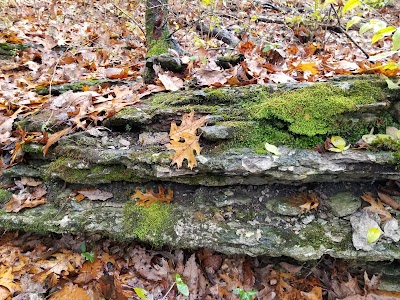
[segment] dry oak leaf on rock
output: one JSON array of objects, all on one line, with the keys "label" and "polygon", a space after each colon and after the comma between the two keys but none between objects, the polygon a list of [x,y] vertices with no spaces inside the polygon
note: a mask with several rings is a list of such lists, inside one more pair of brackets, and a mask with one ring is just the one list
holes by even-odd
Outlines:
[{"label": "dry oak leaf on rock", "polygon": [[175,151],[175,153],[171,155],[172,165],[176,164],[178,168],[182,167],[183,161],[186,159],[188,162],[188,167],[191,169],[198,165],[195,157],[194,152],[198,155],[200,154],[201,148],[199,144],[199,136],[196,135],[197,129],[205,124],[205,116],[202,117],[196,120],[194,118],[194,112],[183,115],[181,125],[178,126],[174,120],[171,124],[171,127],[169,135],[171,140],[167,147],[167,148]]},{"label": "dry oak leaf on rock", "polygon": [[144,206],[148,207],[149,206],[154,202],[171,202],[173,198],[173,193],[172,189],[168,188],[167,194],[165,194],[165,190],[163,186],[158,186],[158,193],[156,193],[150,188],[147,189],[145,193],[143,193],[140,189],[136,189],[135,192],[131,197],[131,199],[138,199],[137,203],[135,203],[139,206]]}]

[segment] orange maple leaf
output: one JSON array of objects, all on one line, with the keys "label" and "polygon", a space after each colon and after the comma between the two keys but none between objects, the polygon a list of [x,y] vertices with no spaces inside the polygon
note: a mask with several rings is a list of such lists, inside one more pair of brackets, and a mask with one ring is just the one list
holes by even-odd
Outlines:
[{"label": "orange maple leaf", "polygon": [[166,195],[163,186],[158,186],[158,193],[156,193],[150,188],[149,187],[144,194],[140,189],[136,189],[134,194],[131,197],[131,199],[138,199],[137,203],[136,204],[140,206],[144,206],[148,207],[149,206],[154,202],[171,202],[173,198],[173,193],[172,189],[168,188],[168,191]]},{"label": "orange maple leaf", "polygon": [[202,117],[194,121],[194,111],[188,114],[184,114],[181,125],[179,126],[173,121],[171,124],[170,134],[169,135],[171,139],[170,144],[167,145],[167,148],[176,151],[171,157],[172,161],[172,165],[176,164],[178,168],[182,167],[183,161],[186,159],[188,162],[188,168],[193,169],[197,164],[194,153],[198,155],[200,154],[201,148],[198,142],[200,137],[196,135],[197,129],[205,124],[205,116]]},{"label": "orange maple leaf", "polygon": [[371,193],[364,193],[361,197],[364,201],[368,202],[371,206],[365,207],[364,210],[369,212],[376,213],[380,216],[382,221],[384,222],[392,218],[392,216],[389,211],[386,210],[382,203],[379,199],[375,200],[372,195]]}]

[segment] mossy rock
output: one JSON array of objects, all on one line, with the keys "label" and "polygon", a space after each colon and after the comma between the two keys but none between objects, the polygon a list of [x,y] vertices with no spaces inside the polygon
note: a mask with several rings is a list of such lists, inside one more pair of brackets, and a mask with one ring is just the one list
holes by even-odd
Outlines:
[{"label": "mossy rock", "polygon": [[125,204],[124,210],[123,214],[124,218],[123,222],[124,228],[127,232],[136,236],[139,240],[149,242],[155,246],[160,246],[161,241],[165,240],[165,236],[172,233],[174,229],[174,225],[176,221],[176,217],[174,214],[173,205],[166,203],[160,203],[156,202],[147,207],[136,205],[136,201],[131,200]]},{"label": "mossy rock", "polygon": [[4,204],[5,203],[11,198],[12,194],[11,192],[3,189],[0,189],[0,205]]}]

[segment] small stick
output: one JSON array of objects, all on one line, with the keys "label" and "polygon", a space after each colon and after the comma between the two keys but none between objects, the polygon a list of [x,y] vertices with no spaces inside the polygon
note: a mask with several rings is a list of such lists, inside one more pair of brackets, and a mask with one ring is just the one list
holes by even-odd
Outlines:
[{"label": "small stick", "polygon": [[131,20],[141,31],[144,35],[145,37],[146,35],[146,33],[145,32],[138,22],[130,15],[121,8],[114,3],[112,3],[114,7],[115,7],[119,10]]},{"label": "small stick", "polygon": [[340,20],[340,18],[336,10],[333,5],[334,4],[330,4],[330,5],[334,12],[336,16],[338,23],[338,25],[339,27],[346,36],[355,46],[361,50],[366,57],[368,60],[369,58],[369,56],[367,52],[358,45],[346,31],[341,25]]},{"label": "small stick", "polygon": [[166,293],[163,297],[162,300],[166,300],[167,298],[166,299],[167,296],[175,285],[175,282],[174,282]]}]

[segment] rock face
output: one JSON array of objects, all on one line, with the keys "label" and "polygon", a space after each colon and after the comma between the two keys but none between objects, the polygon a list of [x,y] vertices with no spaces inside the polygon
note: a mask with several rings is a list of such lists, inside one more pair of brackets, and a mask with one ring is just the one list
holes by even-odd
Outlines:
[{"label": "rock face", "polygon": [[[349,150],[339,153],[328,152],[324,153],[308,149],[324,143],[327,135],[340,135],[353,145],[374,127],[376,133],[384,133],[385,126],[396,126],[399,96],[385,88],[381,81],[368,79],[357,82],[327,84],[320,86],[251,87],[221,90],[209,90],[157,95],[143,101],[141,105],[126,109],[104,122],[108,128],[96,127],[61,138],[56,146],[43,158],[41,146],[30,144],[23,145],[26,163],[4,170],[1,180],[0,201],[4,203],[12,196],[6,189],[12,182],[23,177],[32,177],[45,182],[48,200],[46,204],[10,214],[0,209],[0,227],[47,233],[84,233],[93,237],[106,236],[121,240],[137,239],[159,246],[186,248],[206,247],[229,254],[288,256],[301,260],[319,259],[324,253],[340,258],[374,260],[400,259],[400,232],[395,208],[384,207],[392,217],[384,222],[379,210],[364,209],[370,205],[359,197],[368,191],[376,199],[378,191],[397,189],[384,187],[389,180],[393,183],[400,179],[398,164],[399,141],[382,141],[367,150]],[[172,120],[179,122],[183,113],[194,110],[198,117],[206,115],[207,125],[199,130],[202,153],[196,157],[197,166],[191,170],[185,164],[179,169],[171,165],[171,152],[166,146],[169,142],[168,134]],[[174,193],[171,203],[156,203],[146,207],[137,206],[132,196],[140,191],[155,195]],[[53,122],[48,111],[43,111],[20,124],[31,130],[41,126],[40,120]],[[277,145],[282,155],[269,154],[261,146],[266,142]],[[378,228],[382,234],[375,242],[368,240],[368,228]],[[89,189],[96,194],[80,202],[76,201],[81,191]],[[285,102],[286,98],[296,103],[295,110],[287,114],[292,108]],[[303,99],[307,94],[310,98],[303,107],[296,94]],[[113,198],[100,200],[107,191]],[[329,105],[314,102],[317,97]],[[309,104],[313,104],[319,109],[312,111]]]}]

